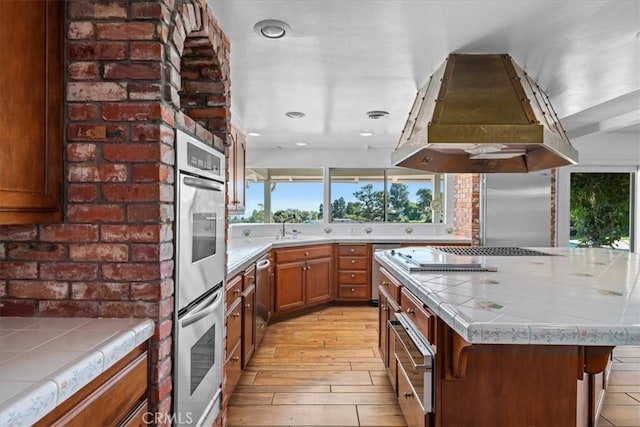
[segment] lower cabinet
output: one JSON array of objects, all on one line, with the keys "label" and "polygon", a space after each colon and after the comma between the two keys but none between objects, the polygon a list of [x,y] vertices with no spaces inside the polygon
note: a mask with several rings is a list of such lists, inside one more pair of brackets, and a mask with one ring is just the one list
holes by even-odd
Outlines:
[{"label": "lower cabinet", "polygon": [[253,283],[250,287],[243,292],[242,303],[243,307],[242,324],[242,368],[244,369],[248,365],[249,361],[255,350],[256,324],[256,309],[255,304],[256,294],[255,290],[256,288]]},{"label": "lower cabinet", "polygon": [[275,276],[274,316],[296,311],[333,300],[332,292],[333,274],[333,245],[317,245],[316,246],[277,250],[275,252],[276,263]]},{"label": "lower cabinet", "polygon": [[93,425],[113,425],[136,426],[146,425],[144,416],[148,411],[147,395],[148,391],[148,342],[139,346],[76,393],[35,424],[35,426],[76,426],[81,427]]}]

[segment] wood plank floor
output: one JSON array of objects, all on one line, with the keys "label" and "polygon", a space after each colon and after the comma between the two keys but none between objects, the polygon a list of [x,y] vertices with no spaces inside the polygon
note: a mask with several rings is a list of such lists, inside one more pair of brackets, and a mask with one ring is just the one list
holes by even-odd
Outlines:
[{"label": "wood plank floor", "polygon": [[[231,398],[228,410],[228,423],[229,427],[244,426],[406,426],[385,372],[377,348],[377,309],[370,307],[330,307],[319,311],[269,326],[263,342],[251,360]],[[604,405],[598,427],[640,427],[640,347],[617,347],[614,351],[614,362]]]},{"label": "wood plank floor", "polygon": [[228,410],[228,426],[406,426],[378,352],[377,321],[377,309],[372,307],[351,307],[331,307],[287,321],[270,325],[261,346],[252,358],[230,400]]}]

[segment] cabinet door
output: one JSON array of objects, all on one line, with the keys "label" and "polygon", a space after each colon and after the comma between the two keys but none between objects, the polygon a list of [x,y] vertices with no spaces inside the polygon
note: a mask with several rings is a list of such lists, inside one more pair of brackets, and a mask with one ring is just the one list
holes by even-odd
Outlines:
[{"label": "cabinet door", "polygon": [[331,285],[332,265],[331,258],[323,258],[321,259],[310,260],[306,262],[305,278],[306,284],[306,301],[307,305],[317,304],[329,301],[331,300]]},{"label": "cabinet door", "polygon": [[387,321],[389,320],[388,313],[388,301],[381,287],[379,287],[379,295],[378,316],[379,320],[378,329],[378,338],[379,351],[385,367],[386,369],[389,365],[388,342],[388,332]]},{"label": "cabinet door", "polygon": [[60,191],[62,175],[63,71],[63,15],[65,1],[43,1],[1,0],[0,5],[0,49],[1,54],[0,91],[2,98],[0,105],[0,192],[0,224],[17,224],[55,222],[61,219]]},{"label": "cabinet door", "polygon": [[276,266],[275,301],[275,312],[278,313],[303,307],[305,306],[305,299],[303,281],[303,272],[304,262],[294,262],[292,263],[280,264]]},{"label": "cabinet door", "polygon": [[245,369],[255,349],[255,338],[256,316],[255,300],[256,294],[254,285],[253,285],[243,293],[242,304],[243,302],[242,351],[242,368]]}]

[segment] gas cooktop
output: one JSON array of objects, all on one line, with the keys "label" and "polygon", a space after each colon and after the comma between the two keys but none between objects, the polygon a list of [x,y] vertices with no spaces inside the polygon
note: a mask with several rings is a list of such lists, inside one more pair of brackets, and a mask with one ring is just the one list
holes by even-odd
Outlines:
[{"label": "gas cooktop", "polygon": [[555,256],[552,254],[546,253],[535,250],[517,247],[450,247],[433,247],[432,249],[457,255],[484,256]]}]

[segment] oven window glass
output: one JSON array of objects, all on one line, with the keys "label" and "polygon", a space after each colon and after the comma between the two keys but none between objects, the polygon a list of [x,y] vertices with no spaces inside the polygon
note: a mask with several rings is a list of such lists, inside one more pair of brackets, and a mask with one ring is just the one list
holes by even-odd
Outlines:
[{"label": "oven window glass", "polygon": [[207,257],[216,254],[216,213],[193,213],[193,227],[192,250],[192,262],[196,262]]},{"label": "oven window glass", "polygon": [[192,395],[215,363],[215,324],[191,347],[191,362],[190,385],[190,394]]}]

